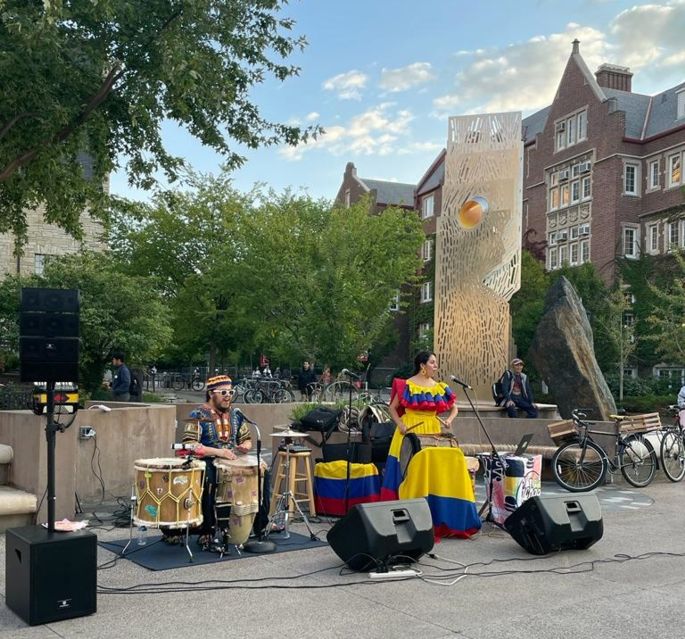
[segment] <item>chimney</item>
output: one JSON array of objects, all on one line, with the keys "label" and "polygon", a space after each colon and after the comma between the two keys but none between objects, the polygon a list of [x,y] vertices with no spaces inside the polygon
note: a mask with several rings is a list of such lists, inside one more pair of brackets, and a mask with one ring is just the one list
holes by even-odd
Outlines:
[{"label": "chimney", "polygon": [[355,166],[353,162],[349,162],[346,164],[345,171],[345,175],[350,175],[354,177],[358,176],[357,175],[357,171]]},{"label": "chimney", "polygon": [[595,73],[597,82],[601,87],[615,89],[631,93],[632,75],[628,67],[623,67],[615,65],[606,64],[602,64]]}]

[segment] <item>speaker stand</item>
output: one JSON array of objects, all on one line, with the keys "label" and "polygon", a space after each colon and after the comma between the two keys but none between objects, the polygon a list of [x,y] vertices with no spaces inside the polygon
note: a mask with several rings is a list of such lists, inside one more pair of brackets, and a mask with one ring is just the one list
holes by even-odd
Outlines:
[{"label": "speaker stand", "polygon": [[47,496],[48,518],[48,530],[51,534],[55,532],[55,520],[56,486],[55,476],[56,464],[55,460],[56,442],[56,435],[57,431],[64,432],[64,427],[58,423],[54,421],[54,401],[55,381],[48,381],[46,385],[47,402],[46,407],[47,420],[46,427],[47,451]]}]

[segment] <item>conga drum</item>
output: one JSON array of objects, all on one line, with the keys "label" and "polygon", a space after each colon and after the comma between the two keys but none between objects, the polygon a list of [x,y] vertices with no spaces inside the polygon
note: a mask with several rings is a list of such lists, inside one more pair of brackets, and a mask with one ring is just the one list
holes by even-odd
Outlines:
[{"label": "conga drum", "polygon": [[135,460],[134,465],[136,494],[137,498],[136,510],[133,520],[136,526],[182,528],[201,524],[203,520],[201,506],[205,466],[205,461],[196,460],[186,461],[179,458],[154,458]]},{"label": "conga drum", "polygon": [[480,466],[480,462],[478,458],[474,457],[465,456],[464,460],[465,459],[470,477],[473,489],[475,495],[476,485],[476,475],[478,470]]},{"label": "conga drum", "polygon": [[[234,460],[214,459],[217,477],[216,506],[230,506],[228,533],[228,542],[237,545],[243,545],[248,539],[259,507],[258,496],[258,476],[256,459],[249,457],[239,457]],[[266,467],[262,461],[262,477]]]},{"label": "conga drum", "polygon": [[401,446],[399,460],[400,469],[402,480],[406,477],[407,470],[412,457],[424,448],[435,447],[443,447],[458,448],[458,442],[453,435],[440,433],[432,434],[419,434],[409,433],[404,436]]}]

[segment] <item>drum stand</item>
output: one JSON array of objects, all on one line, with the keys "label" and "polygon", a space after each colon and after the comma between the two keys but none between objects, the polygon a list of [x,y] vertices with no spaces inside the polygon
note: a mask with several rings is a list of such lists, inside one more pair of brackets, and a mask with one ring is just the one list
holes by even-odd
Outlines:
[{"label": "drum stand", "polygon": [[[291,499],[295,509],[302,519],[310,535],[311,541],[320,541],[315,534],[307,517],[302,510],[294,495],[291,491],[289,481],[286,481],[286,491],[280,495],[273,513],[267,522],[265,540],[267,540],[272,531],[274,522],[278,519],[281,514],[284,518],[284,539],[290,539],[289,524],[289,507]],[[286,455],[284,471],[286,479],[290,476],[290,461],[292,452],[291,448],[293,444],[286,439],[285,449]]]}]

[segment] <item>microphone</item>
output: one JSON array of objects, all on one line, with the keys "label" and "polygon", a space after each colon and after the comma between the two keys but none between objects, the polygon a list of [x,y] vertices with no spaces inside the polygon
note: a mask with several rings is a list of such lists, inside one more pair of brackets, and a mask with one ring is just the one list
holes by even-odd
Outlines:
[{"label": "microphone", "polygon": [[349,369],[344,368],[341,370],[341,374],[357,379],[359,379],[360,375],[350,371]]},{"label": "microphone", "polygon": [[468,384],[459,379],[455,376],[453,375],[449,375],[450,379],[457,384],[461,386],[465,389],[473,390],[473,388]]}]

